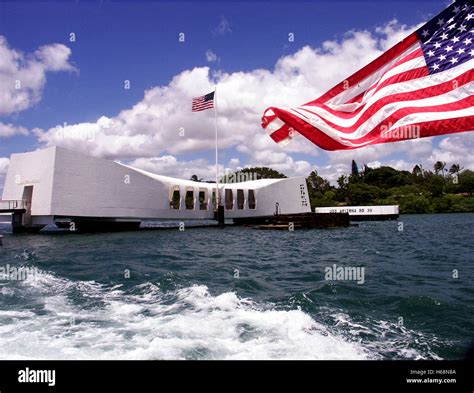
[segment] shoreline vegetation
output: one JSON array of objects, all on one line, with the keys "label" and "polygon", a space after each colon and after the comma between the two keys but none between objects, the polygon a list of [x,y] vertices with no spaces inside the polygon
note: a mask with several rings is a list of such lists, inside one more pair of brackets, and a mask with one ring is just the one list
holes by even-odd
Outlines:
[{"label": "shoreline vegetation", "polygon": [[[351,173],[338,177],[337,186],[332,186],[329,182],[314,171],[306,178],[312,210],[316,207],[372,205],[399,205],[400,214],[447,213],[455,213],[474,212],[474,172],[463,168],[458,164],[452,164],[448,169],[445,162],[437,161],[433,167],[433,171],[425,169],[420,165],[415,165],[411,172],[404,170],[398,170],[388,166],[383,166],[376,168],[371,168],[366,165],[360,170],[357,164],[353,159]],[[267,167],[251,167],[222,177],[220,182],[227,183],[236,178],[245,179],[246,174],[251,181],[255,178],[287,178],[284,174]]]}]

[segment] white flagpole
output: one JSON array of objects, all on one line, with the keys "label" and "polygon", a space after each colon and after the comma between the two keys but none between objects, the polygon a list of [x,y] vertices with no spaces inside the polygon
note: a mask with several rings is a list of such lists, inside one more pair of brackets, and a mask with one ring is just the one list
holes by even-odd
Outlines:
[{"label": "white flagpole", "polygon": [[216,202],[217,206],[216,207],[218,208],[220,204],[220,195],[218,181],[218,126],[217,99],[217,84],[215,87],[214,93],[215,125],[215,155],[216,177]]}]

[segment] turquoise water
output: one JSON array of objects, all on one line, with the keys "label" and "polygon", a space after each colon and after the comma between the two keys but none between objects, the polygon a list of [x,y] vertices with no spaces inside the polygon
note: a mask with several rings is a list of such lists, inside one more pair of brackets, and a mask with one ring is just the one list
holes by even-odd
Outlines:
[{"label": "turquoise water", "polygon": [[[10,235],[8,225],[0,228],[4,233],[3,245],[0,249],[0,267],[8,265],[34,268],[26,280],[0,280],[0,359],[393,359],[460,359],[474,336],[474,271],[473,240],[474,214],[452,214],[448,215],[402,215],[403,232],[398,222],[364,222],[355,227],[328,230],[264,231],[244,227],[210,228],[149,230],[135,232],[92,234],[51,233],[35,235]],[[364,267],[364,283],[325,279],[325,269],[334,265],[345,267]],[[454,268],[458,278],[453,278]]]}]

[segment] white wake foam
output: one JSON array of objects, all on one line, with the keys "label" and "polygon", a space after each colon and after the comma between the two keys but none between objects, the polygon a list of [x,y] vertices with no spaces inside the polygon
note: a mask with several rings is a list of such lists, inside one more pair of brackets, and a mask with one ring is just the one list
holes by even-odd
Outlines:
[{"label": "white wake foam", "polygon": [[60,278],[42,271],[35,279],[23,282],[15,291],[21,290],[26,301],[33,298],[43,306],[39,309],[23,311],[0,311],[0,358],[5,359],[367,359],[375,356],[358,343],[351,342],[330,332],[325,326],[316,322],[307,314],[298,310],[286,311],[276,310],[266,305],[260,305],[229,292],[213,297],[206,286],[192,286],[169,293],[162,293],[159,287],[150,283],[135,288],[135,294],[131,294],[118,287],[108,288],[94,282],[76,282]]}]

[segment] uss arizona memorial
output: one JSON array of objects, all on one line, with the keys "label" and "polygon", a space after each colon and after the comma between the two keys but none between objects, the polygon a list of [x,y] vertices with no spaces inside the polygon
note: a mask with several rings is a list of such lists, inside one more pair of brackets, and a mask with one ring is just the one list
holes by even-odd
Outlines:
[{"label": "uss arizona memorial", "polygon": [[[36,231],[53,224],[59,227],[69,227],[72,223],[80,228],[137,228],[143,220],[203,220],[215,218],[216,202],[216,184],[177,179],[152,173],[115,162],[92,157],[60,147],[53,147],[26,153],[12,154],[5,182],[0,210],[13,212],[12,225],[14,232]],[[298,214],[311,212],[305,177],[294,177],[282,179],[262,179],[236,183],[222,184],[218,186],[226,219],[234,220],[273,216],[276,210],[282,214]]]},{"label": "uss arizona memorial", "polygon": [[155,174],[119,163],[97,158],[59,147],[53,147],[42,150],[11,155],[0,207],[0,213],[12,214],[12,232],[36,232],[48,225],[55,225],[60,228],[89,231],[135,229],[144,221],[157,220],[217,220],[223,224],[224,218],[233,220],[234,224],[268,224],[272,228],[280,229],[288,227],[289,223],[297,223],[299,227],[318,227],[347,226],[351,220],[398,219],[398,206],[362,206],[317,208],[313,214],[311,210],[306,181],[304,176],[278,179],[263,179],[232,183],[218,183],[219,207],[216,201],[216,184],[174,178]]}]

